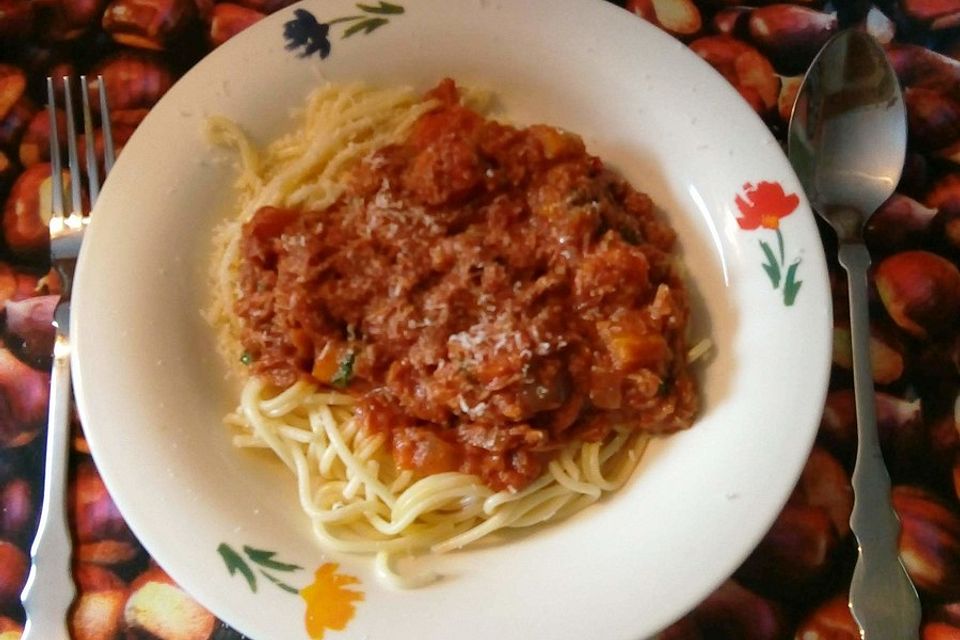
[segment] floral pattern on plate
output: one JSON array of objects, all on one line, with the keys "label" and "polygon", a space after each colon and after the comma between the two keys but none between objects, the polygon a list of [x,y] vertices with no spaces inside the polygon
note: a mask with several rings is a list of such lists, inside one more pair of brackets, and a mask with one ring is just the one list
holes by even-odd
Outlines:
[{"label": "floral pattern on plate", "polygon": [[760,240],[759,244],[765,256],[765,260],[762,265],[774,289],[781,289],[784,304],[792,307],[803,282],[797,279],[797,273],[801,260],[799,256],[788,263],[786,256],[784,236],[780,228],[780,221],[795,211],[799,205],[799,195],[792,193],[787,195],[780,183],[762,181],[756,184],[749,183],[743,184],[743,193],[735,196],[735,203],[741,214],[736,220],[743,230],[751,231],[763,228],[773,230],[776,235],[777,249],[776,253],[767,240]]},{"label": "floral pattern on plate", "polygon": [[341,37],[345,39],[358,33],[366,35],[389,23],[391,17],[403,14],[406,10],[400,5],[382,1],[377,6],[358,3],[359,14],[338,17],[326,22],[319,22],[311,11],[299,8],[294,11],[294,18],[284,23],[284,38],[287,42],[286,46],[287,50],[300,50],[299,57],[309,57],[317,53],[321,59],[327,58],[333,49],[329,38],[331,27],[335,25],[349,25],[343,32]]},{"label": "floral pattern on plate", "polygon": [[276,573],[293,573],[303,570],[301,566],[276,560],[276,552],[244,545],[239,552],[226,543],[221,543],[217,549],[231,576],[238,573],[244,577],[251,591],[256,593],[258,588],[257,573],[284,591],[295,595],[299,594],[306,604],[304,620],[306,630],[311,640],[321,640],[327,630],[343,631],[354,616],[356,608],[354,602],[364,601],[364,593],[352,587],[361,583],[356,577],[338,572],[339,565],[335,563],[323,563],[315,569],[313,583],[298,589],[277,577]]}]

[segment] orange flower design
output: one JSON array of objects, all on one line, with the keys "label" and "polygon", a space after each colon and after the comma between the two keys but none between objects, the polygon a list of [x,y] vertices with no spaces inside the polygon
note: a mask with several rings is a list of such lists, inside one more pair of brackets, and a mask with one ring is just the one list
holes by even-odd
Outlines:
[{"label": "orange flower design", "polygon": [[778,230],[780,219],[792,213],[799,206],[799,198],[797,194],[786,195],[780,183],[760,181],[755,187],[752,183],[748,183],[743,186],[744,196],[736,195],[735,202],[742,215],[736,219],[740,227],[746,230],[753,230],[761,227]]},{"label": "orange flower design", "polygon": [[314,640],[321,640],[327,630],[342,631],[355,615],[355,602],[364,600],[364,595],[362,591],[346,588],[351,585],[359,584],[359,580],[354,577],[337,573],[338,563],[325,563],[316,570],[313,583],[299,591],[306,604],[305,625],[309,636]]}]

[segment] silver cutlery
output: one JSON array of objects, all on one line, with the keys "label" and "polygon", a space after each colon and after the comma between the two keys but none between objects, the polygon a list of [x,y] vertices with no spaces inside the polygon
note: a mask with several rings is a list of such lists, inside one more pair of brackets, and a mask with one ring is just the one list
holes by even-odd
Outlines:
[{"label": "silver cutlery", "polygon": [[881,47],[867,34],[853,30],[840,33],[825,45],[804,78],[793,109],[788,136],[789,157],[815,210],[831,225],[837,234],[839,262],[847,272],[858,440],[857,457],[853,473],[854,505],[850,520],[851,528],[858,542],[858,556],[850,587],[849,606],[865,640],[918,638],[921,612],[918,595],[897,553],[900,524],[891,504],[891,484],[879,444],[869,346],[870,333],[867,272],[871,261],[861,233],[867,220],[894,191],[900,178],[906,147],[906,112],[898,81]]},{"label": "silver cutlery", "polygon": [[[76,595],[71,569],[72,548],[66,510],[67,473],[69,454],[71,399],[70,345],[69,330],[71,288],[74,270],[88,220],[82,196],[83,177],[78,156],[71,79],[64,76],[63,83],[66,116],[70,198],[66,203],[62,175],[63,166],[56,121],[56,102],[53,78],[47,79],[51,166],[52,210],[49,224],[51,261],[61,280],[62,294],[54,313],[55,338],[46,441],[43,496],[38,530],[31,549],[31,568],[21,598],[28,618],[21,640],[69,640],[68,612]],[[95,148],[94,126],[86,77],[80,76],[88,200],[91,209],[99,193],[100,179]],[[106,94],[101,76],[97,82],[105,152],[104,173],[108,173],[115,159]]]}]

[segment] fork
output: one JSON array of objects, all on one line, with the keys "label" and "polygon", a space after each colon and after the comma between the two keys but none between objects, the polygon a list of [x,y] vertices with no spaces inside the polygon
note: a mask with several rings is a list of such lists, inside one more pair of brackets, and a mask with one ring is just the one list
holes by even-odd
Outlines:
[{"label": "fork", "polygon": [[[61,279],[61,297],[54,313],[55,340],[51,376],[42,506],[38,530],[31,549],[31,567],[21,598],[27,617],[22,640],[69,640],[68,612],[76,595],[71,569],[71,542],[67,518],[66,497],[71,405],[70,341],[69,337],[70,303],[73,274],[88,219],[84,214],[81,188],[82,178],[77,149],[71,78],[63,76],[70,186],[69,213],[65,212],[65,200],[53,78],[47,77],[48,109],[50,136],[52,207],[49,225],[51,262]],[[89,204],[92,209],[99,193],[100,179],[95,148],[95,139],[86,76],[80,76]],[[115,160],[108,105],[101,75],[97,80],[104,144],[104,173],[109,172]]]}]

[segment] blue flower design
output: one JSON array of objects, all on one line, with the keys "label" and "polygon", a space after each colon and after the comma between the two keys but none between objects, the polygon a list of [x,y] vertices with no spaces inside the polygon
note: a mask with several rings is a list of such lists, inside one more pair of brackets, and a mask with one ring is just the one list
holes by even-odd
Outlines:
[{"label": "blue flower design", "polygon": [[315,53],[319,53],[321,59],[325,59],[331,52],[331,45],[328,37],[330,28],[330,24],[318,22],[311,12],[301,9],[296,9],[294,13],[295,18],[285,23],[284,28],[284,37],[287,41],[286,49],[290,50],[303,49],[299,57],[307,57]]},{"label": "blue flower design", "polygon": [[378,5],[356,4],[361,13],[336,18],[325,22],[319,22],[312,13],[304,9],[295,9],[293,19],[285,22],[283,35],[287,42],[286,49],[291,51],[302,49],[298,57],[309,57],[317,52],[322,60],[330,55],[332,47],[330,39],[331,26],[339,24],[348,25],[340,37],[344,39],[359,33],[365,35],[370,33],[389,23],[391,17],[401,15],[405,12],[404,8],[400,5],[381,0]]}]

